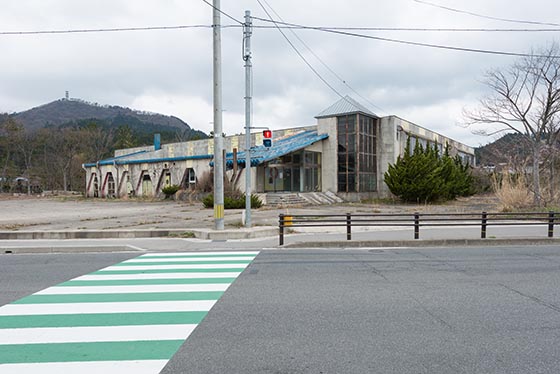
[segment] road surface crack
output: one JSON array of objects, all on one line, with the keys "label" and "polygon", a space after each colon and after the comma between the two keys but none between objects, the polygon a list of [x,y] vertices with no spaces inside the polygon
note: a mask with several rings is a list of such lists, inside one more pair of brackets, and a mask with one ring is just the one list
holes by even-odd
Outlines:
[{"label": "road surface crack", "polygon": [[503,284],[499,283],[497,284],[501,286],[514,293],[530,300],[556,312],[560,313],[560,307],[554,304],[546,302],[546,301],[540,299],[540,298],[530,295],[526,294],[511,287]]}]

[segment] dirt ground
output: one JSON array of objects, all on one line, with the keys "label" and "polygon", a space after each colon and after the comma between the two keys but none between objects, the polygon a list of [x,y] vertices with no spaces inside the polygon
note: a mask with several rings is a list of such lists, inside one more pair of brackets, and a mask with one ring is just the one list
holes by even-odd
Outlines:
[{"label": "dirt ground", "polygon": [[[192,203],[167,200],[121,200],[89,199],[73,196],[62,196],[48,197],[4,194],[0,194],[0,231],[85,230],[132,229],[165,229],[212,228],[214,224],[213,209],[204,209],[201,203]],[[252,221],[254,226],[277,226],[279,213],[302,214],[383,213],[412,213],[417,211],[423,213],[479,213],[483,211],[492,212],[497,211],[497,201],[492,195],[485,195],[459,199],[450,203],[421,205],[411,204],[397,204],[377,202],[369,203],[348,203],[333,205],[286,207],[265,207],[252,210]],[[225,228],[241,227],[242,210],[225,210]]]}]

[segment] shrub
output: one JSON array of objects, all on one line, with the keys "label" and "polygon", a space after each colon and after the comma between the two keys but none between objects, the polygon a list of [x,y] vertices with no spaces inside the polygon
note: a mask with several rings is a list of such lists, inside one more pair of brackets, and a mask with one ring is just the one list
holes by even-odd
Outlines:
[{"label": "shrub", "polygon": [[165,198],[167,199],[174,195],[180,188],[180,186],[176,185],[169,185],[162,188],[162,192],[165,194]]},{"label": "shrub", "polygon": [[449,146],[446,146],[445,152],[441,157],[436,146],[423,148],[421,144],[417,142],[413,152],[410,152],[410,138],[408,138],[403,156],[398,156],[396,164],[389,165],[388,171],[384,174],[384,179],[391,192],[402,200],[409,202],[429,202],[437,200],[450,200],[460,196],[466,196],[474,194],[473,183],[469,165],[464,165],[458,155],[454,158],[449,156]]},{"label": "shrub", "polygon": [[[245,209],[245,195],[239,196],[229,196],[225,195],[224,198],[224,209]],[[213,194],[209,194],[202,200],[204,208],[213,208],[214,205]],[[262,202],[258,196],[252,193],[251,198],[251,207],[256,209],[262,207]]]},{"label": "shrub", "polygon": [[500,203],[500,209],[505,212],[526,208],[530,207],[532,203],[531,192],[522,174],[515,174],[511,175],[505,173],[499,176],[494,175],[493,184],[495,193]]}]

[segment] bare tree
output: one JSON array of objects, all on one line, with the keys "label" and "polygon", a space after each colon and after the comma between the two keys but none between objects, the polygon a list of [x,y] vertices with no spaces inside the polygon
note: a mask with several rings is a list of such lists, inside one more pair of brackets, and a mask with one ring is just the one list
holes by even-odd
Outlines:
[{"label": "bare tree", "polygon": [[[23,131],[23,126],[17,123],[13,119],[8,117],[7,119],[0,124],[0,158],[1,164],[0,177],[3,183],[7,183],[8,179],[8,170],[10,169],[10,165],[14,164],[14,156],[17,151],[17,140],[22,135],[20,135]],[[0,182],[0,193],[2,190],[2,185]]]},{"label": "bare tree", "polygon": [[484,83],[492,90],[492,94],[480,101],[480,107],[472,112],[466,110],[464,114],[467,120],[467,126],[484,125],[483,129],[475,130],[477,133],[489,136],[505,132],[514,132],[523,136],[531,146],[534,203],[537,207],[541,205],[540,165],[542,157],[543,149],[550,145],[556,145],[560,130],[558,115],[560,111],[560,49],[557,43],[552,43],[549,47],[537,53],[532,53],[530,57],[525,57],[505,70],[496,69],[487,73]]}]

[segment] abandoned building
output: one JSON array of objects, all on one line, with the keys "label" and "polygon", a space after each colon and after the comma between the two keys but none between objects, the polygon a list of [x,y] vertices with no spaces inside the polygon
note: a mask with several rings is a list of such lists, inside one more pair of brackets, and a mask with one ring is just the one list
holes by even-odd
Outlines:
[{"label": "abandoned building", "polygon": [[[226,177],[241,190],[245,189],[245,172],[250,171],[252,192],[265,194],[310,192],[335,194],[344,200],[354,201],[365,198],[387,197],[390,193],[383,180],[383,175],[405,149],[406,141],[410,136],[412,148],[418,141],[424,146],[437,146],[441,152],[448,143],[452,155],[458,154],[464,161],[474,165],[474,149],[466,145],[395,116],[380,117],[348,96],[316,115],[317,125],[273,131],[272,147],[263,146],[263,133],[252,133],[251,162],[250,168],[245,165],[245,135],[228,136],[224,138]],[[86,172],[86,197],[158,196],[166,185],[178,185],[185,190],[195,188],[200,178],[211,171],[213,165],[214,139],[207,139],[162,145],[156,133],[153,146],[116,150],[114,157],[83,165]]]}]

